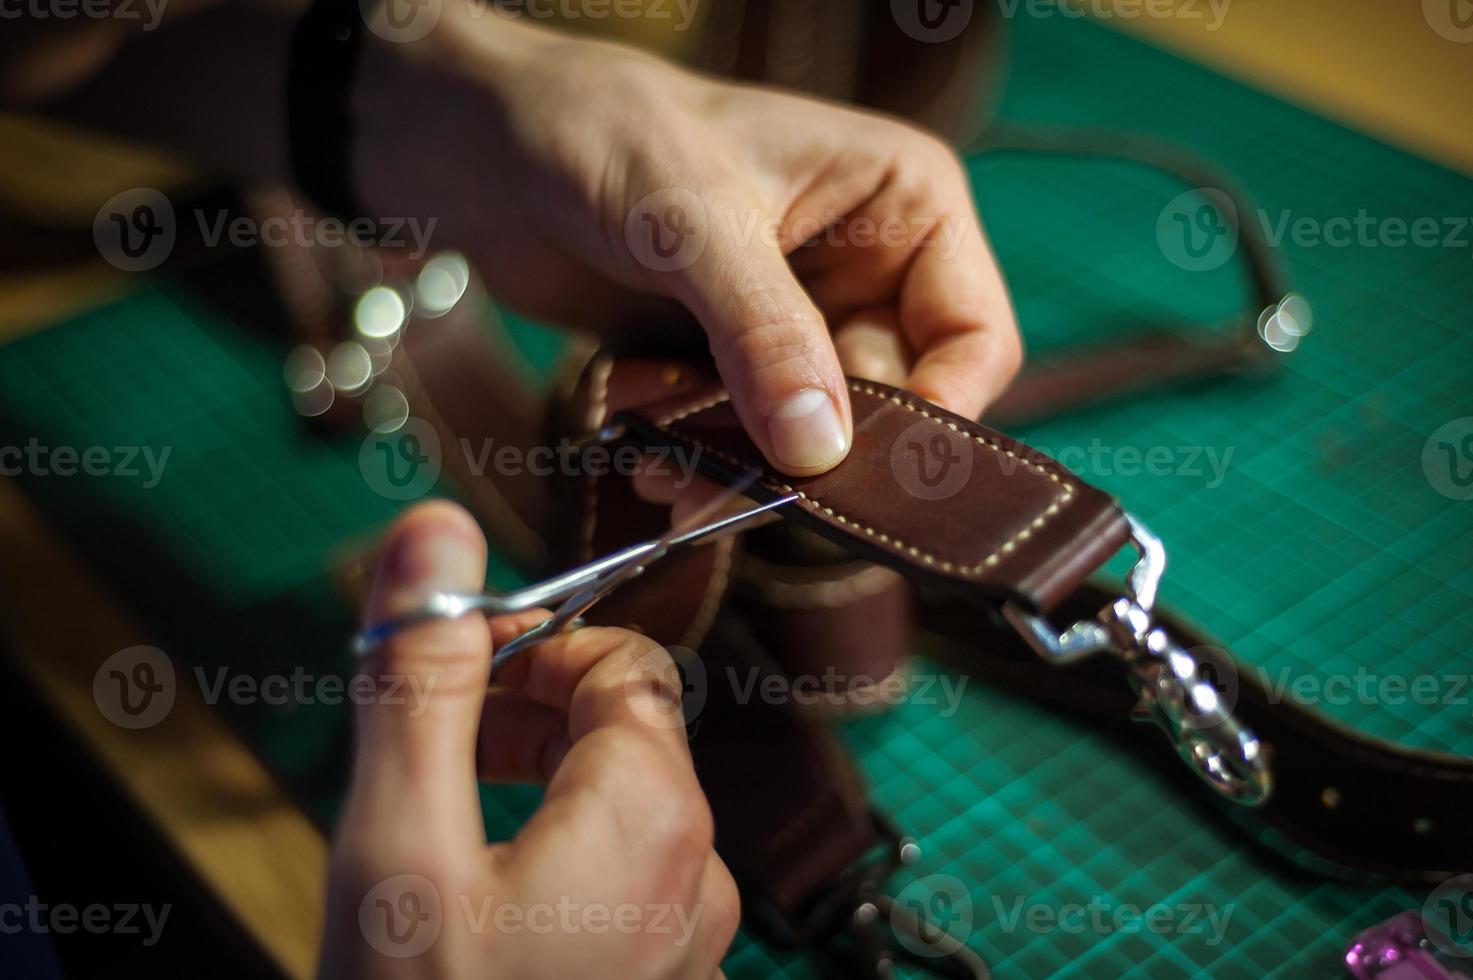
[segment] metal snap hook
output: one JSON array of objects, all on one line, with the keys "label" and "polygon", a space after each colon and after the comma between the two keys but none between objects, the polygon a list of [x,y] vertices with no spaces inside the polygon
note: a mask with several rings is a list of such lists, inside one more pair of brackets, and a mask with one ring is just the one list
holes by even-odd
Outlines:
[{"label": "metal snap hook", "polygon": [[1256,734],[1241,724],[1222,700],[1193,655],[1171,640],[1165,631],[1152,625],[1152,610],[1167,560],[1162,541],[1133,516],[1125,515],[1131,529],[1131,542],[1140,556],[1126,578],[1126,595],[1102,610],[1095,620],[1080,620],[1061,632],[1044,617],[1009,603],[1001,611],[1043,659],[1056,665],[1069,664],[1105,651],[1126,663],[1140,700],[1132,713],[1138,720],[1151,721],[1163,730],[1188,766],[1224,797],[1247,806],[1262,805],[1273,789],[1266,753]]}]

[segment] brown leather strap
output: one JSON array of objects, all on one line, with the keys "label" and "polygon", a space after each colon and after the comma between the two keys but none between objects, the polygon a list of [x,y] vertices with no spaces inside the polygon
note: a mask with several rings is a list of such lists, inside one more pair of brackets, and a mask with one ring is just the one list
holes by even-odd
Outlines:
[{"label": "brown leather strap", "polygon": [[1158,332],[1130,337],[1129,342],[1045,355],[1029,364],[987,411],[988,421],[1005,427],[1057,417],[1085,406],[1205,378],[1251,373],[1266,373],[1277,364],[1274,353],[1252,331],[1247,337],[1240,334],[1198,336],[1194,334]]},{"label": "brown leather strap", "polygon": [[[814,937],[802,934],[830,932],[842,923],[824,920],[823,905],[832,901],[845,873],[861,865],[881,842],[860,775],[831,732],[792,701],[740,697],[740,691],[760,690],[765,678],[780,672],[742,621],[727,616],[718,626],[699,654],[699,677],[687,666],[688,696],[695,691],[699,709],[690,728],[692,756],[715,819],[717,849],[742,887],[749,919],[763,927],[769,938],[784,945]],[[829,910],[841,918],[852,911],[853,905]]]},{"label": "brown leather strap", "polygon": [[[663,644],[699,648],[724,600],[738,546],[735,538],[726,538],[706,547],[675,552],[593,608],[587,617],[594,623],[635,629]],[[669,528],[670,509],[639,498],[630,475],[601,469],[580,475],[574,512],[577,537],[569,563],[585,562],[641,540],[657,537]],[[568,411],[581,433],[598,430],[623,408],[688,392],[701,382],[701,377],[678,363],[663,360],[615,359],[606,352],[594,356],[581,376]]]},{"label": "brown leather strap", "polygon": [[[1473,872],[1473,836],[1468,830],[1473,813],[1473,759],[1410,749],[1358,733],[1272,692],[1210,637],[1184,620],[1158,609],[1155,619],[1182,647],[1206,656],[1215,670],[1219,692],[1266,746],[1274,773],[1275,791],[1251,815],[1280,831],[1289,841],[1338,867],[1425,883],[1439,882],[1453,875]],[[1127,719],[1134,702],[1123,665],[1115,658],[1099,657],[1061,668],[1041,662],[1018,634],[972,606],[952,603],[921,608],[921,628],[949,640],[939,651],[943,658],[988,680],[1048,703],[1110,721]],[[1058,611],[1059,619],[1088,618],[1121,592],[1090,582],[1069,598]],[[1169,746],[1152,731],[1140,746],[1155,755],[1170,755]]]},{"label": "brown leather strap", "polygon": [[757,639],[786,673],[815,692],[810,705],[816,713],[838,716],[880,712],[897,701],[892,695],[903,681],[901,666],[912,644],[911,583],[892,569],[847,557],[818,564],[779,562],[754,555],[770,532],[790,530],[805,532],[786,523],[747,534],[747,548],[737,568],[733,603],[747,618]]},{"label": "brown leather strap", "polygon": [[789,478],[769,468],[744,432],[723,388],[713,384],[683,395],[618,414],[638,441],[682,448],[697,455],[703,473],[728,482],[756,469],[762,476],[750,494],[764,500],[797,490],[802,498],[785,515],[868,559],[899,568],[923,585],[996,602],[1014,600],[1029,608],[1046,610],[1062,599],[1129,540],[1129,525],[1111,497],[1083,483],[1056,462],[999,433],[926,403],[909,393],[874,382],[849,381],[855,435],[849,458],[829,472],[810,478]]}]

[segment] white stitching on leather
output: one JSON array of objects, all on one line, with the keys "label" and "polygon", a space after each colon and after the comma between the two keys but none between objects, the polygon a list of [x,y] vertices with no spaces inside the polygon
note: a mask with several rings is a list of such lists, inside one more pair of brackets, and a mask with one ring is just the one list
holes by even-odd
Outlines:
[{"label": "white stitching on leather", "polygon": [[714,407],[728,401],[730,397],[728,392],[723,391],[718,395],[704,399],[659,420],[656,424],[662,428],[666,428],[673,423],[689,416]]},{"label": "white stitching on leather", "polygon": [[696,613],[680,641],[680,645],[692,649],[698,649],[713,625],[727,590],[736,538],[729,536],[712,543],[716,553],[711,576]]},{"label": "white stitching on leather", "polygon": [[[974,565],[959,565],[928,553],[892,535],[874,528],[850,516],[838,512],[801,491],[797,491],[801,503],[832,518],[841,525],[852,526],[878,541],[946,572],[969,576],[977,576],[999,564],[1004,556],[1015,552],[1019,543],[1028,540],[1075,498],[1075,487],[1055,472],[1006,448],[984,436],[965,432],[956,423],[947,421],[899,396],[882,393],[867,384],[849,381],[850,390],[887,400],[955,432],[965,435],[976,443],[1025,465],[1059,485],[1060,492],[1045,510],[1011,538]],[[666,432],[672,424],[728,401],[729,393],[723,392],[667,414],[655,423]],[[692,437],[683,436],[699,448],[737,466],[753,468],[756,464],[709,447]],[[795,488],[787,484],[777,484],[783,492],[794,492]]]}]

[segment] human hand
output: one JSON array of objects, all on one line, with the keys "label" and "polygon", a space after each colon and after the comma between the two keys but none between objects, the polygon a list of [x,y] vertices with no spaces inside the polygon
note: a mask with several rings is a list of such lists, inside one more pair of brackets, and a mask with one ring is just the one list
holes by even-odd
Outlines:
[{"label": "human hand", "polygon": [[[474,977],[559,980],[566,977],[714,977],[735,929],[740,908],[731,875],[713,851],[711,813],[694,775],[681,719],[680,690],[668,653],[628,630],[587,627],[537,646],[498,672],[498,686],[486,692],[492,648],[536,622],[536,614],[487,621],[477,616],[425,624],[395,635],[361,665],[385,696],[362,700],[358,708],[352,784],[334,844],[321,975],[332,978]],[[479,591],[485,578],[486,543],[474,520],[453,504],[433,503],[413,509],[389,532],[366,619],[376,621],[417,608],[429,591]],[[547,782],[543,804],[511,841],[486,844],[476,774],[491,781]],[[412,698],[386,696],[396,681]]]},{"label": "human hand", "polygon": [[847,453],[853,431],[844,372],[902,385],[954,411],[974,418],[1005,386],[1019,366],[1021,349],[1006,289],[979,226],[965,174],[952,150],[935,138],[894,120],[788,94],[704,78],[623,46],[578,39],[447,2],[433,31],[413,44],[378,43],[366,57],[355,108],[360,124],[357,175],[369,207],[377,213],[439,218],[437,235],[470,253],[496,296],[537,317],[608,328],[633,323],[651,332],[685,309],[701,324],[741,422],[774,466],[795,476],[830,469]]}]

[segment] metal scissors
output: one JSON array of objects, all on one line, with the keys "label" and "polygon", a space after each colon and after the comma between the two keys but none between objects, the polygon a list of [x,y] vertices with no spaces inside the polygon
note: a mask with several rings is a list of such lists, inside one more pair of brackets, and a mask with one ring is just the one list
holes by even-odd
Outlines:
[{"label": "metal scissors", "polygon": [[422,607],[399,617],[374,623],[355,634],[350,647],[356,657],[368,656],[393,635],[412,626],[433,620],[454,619],[477,611],[489,616],[521,612],[556,604],[553,615],[493,652],[492,671],[531,647],[567,629],[600,600],[672,551],[739,529],[771,511],[797,500],[800,495],[792,493],[713,520],[709,517],[747,489],[759,476],[755,471],[733,485],[685,521],[659,537],[634,544],[543,581],[505,594],[437,592],[430,594]]}]

